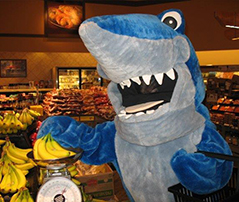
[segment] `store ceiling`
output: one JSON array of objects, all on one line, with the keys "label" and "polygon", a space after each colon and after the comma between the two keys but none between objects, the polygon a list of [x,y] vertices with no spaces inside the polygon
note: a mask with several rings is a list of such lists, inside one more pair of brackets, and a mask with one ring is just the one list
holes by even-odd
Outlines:
[{"label": "store ceiling", "polygon": [[90,3],[105,4],[119,5],[130,6],[141,6],[157,4],[168,3],[173,2],[190,1],[188,0],[85,0],[86,3]]},{"label": "store ceiling", "polygon": [[215,17],[216,19],[222,27],[227,28],[224,33],[227,38],[231,40],[239,40],[239,12],[233,12],[217,11],[219,12],[215,12]]}]

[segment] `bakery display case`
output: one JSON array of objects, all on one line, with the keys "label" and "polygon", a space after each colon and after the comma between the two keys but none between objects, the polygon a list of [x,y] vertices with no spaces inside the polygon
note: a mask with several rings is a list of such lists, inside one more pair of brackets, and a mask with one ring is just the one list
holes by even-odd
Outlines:
[{"label": "bakery display case", "polygon": [[206,97],[204,101],[209,110],[212,122],[216,125],[217,129],[220,133],[223,136],[230,146],[234,154],[239,155],[239,94],[239,68],[238,64],[233,66],[214,66],[202,67],[202,72],[206,89]]},{"label": "bakery display case", "polygon": [[96,68],[94,67],[88,67],[84,68],[78,67],[57,67],[53,68],[53,79],[55,82],[55,87],[59,89],[87,89],[93,86],[105,86],[107,85],[107,81],[101,78],[97,72]]}]

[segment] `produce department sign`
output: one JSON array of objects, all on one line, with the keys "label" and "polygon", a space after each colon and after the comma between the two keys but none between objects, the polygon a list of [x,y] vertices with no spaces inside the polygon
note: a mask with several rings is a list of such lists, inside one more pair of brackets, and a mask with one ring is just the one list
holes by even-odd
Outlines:
[{"label": "produce department sign", "polygon": [[78,37],[78,29],[81,23],[83,22],[84,18],[84,3],[81,1],[67,1],[63,0],[59,1],[58,1],[49,0],[45,1],[45,36],[50,37]]}]

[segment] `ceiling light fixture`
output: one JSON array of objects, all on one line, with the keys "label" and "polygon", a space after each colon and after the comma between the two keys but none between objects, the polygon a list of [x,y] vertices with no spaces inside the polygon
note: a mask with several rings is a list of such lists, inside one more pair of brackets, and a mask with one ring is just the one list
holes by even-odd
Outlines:
[{"label": "ceiling light fixture", "polygon": [[225,25],[225,27],[230,28],[232,28],[239,29],[239,26],[229,25]]},{"label": "ceiling light fixture", "polygon": [[215,12],[214,15],[216,19],[222,27],[228,28],[230,29],[225,30],[224,33],[227,38],[233,41],[239,40],[239,30],[238,32],[239,26],[239,12],[226,12],[218,11],[220,12]]}]

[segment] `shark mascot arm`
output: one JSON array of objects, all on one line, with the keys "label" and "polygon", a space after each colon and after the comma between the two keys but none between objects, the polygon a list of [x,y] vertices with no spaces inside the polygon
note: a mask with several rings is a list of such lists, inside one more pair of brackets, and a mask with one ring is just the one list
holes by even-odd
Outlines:
[{"label": "shark mascot arm", "polygon": [[50,117],[44,121],[39,131],[38,138],[50,133],[64,147],[82,148],[84,152],[81,161],[91,164],[98,164],[108,162],[113,162],[122,179],[123,184],[131,201],[144,202],[174,202],[173,196],[167,191],[168,187],[180,182],[188,189],[199,194],[207,194],[219,189],[226,185],[231,176],[233,164],[228,161],[207,157],[201,153],[195,153],[199,150],[232,155],[228,145],[220,135],[211,121],[207,108],[202,104],[205,94],[205,89],[197,58],[191,42],[184,34],[185,24],[182,11],[170,9],[157,16],[144,14],[112,15],[91,18],[82,23],[79,29],[79,33],[85,45],[98,62],[97,70],[101,76],[111,80],[108,89],[108,94],[117,115],[113,122],[107,122],[96,126],[96,128],[91,128],[82,123],[78,123],[69,117]]},{"label": "shark mascot arm", "polygon": [[52,137],[56,139],[61,146],[68,148],[80,148],[84,151],[81,160],[85,163],[93,165],[99,165],[110,162],[114,162],[116,159],[114,142],[115,132],[115,127],[114,122],[106,122],[102,124],[98,124],[95,128],[92,128],[83,123],[81,125],[76,121],[70,117],[66,116],[54,116],[48,118],[42,123],[41,128],[38,133],[38,138],[42,137],[49,133],[50,133]]}]

